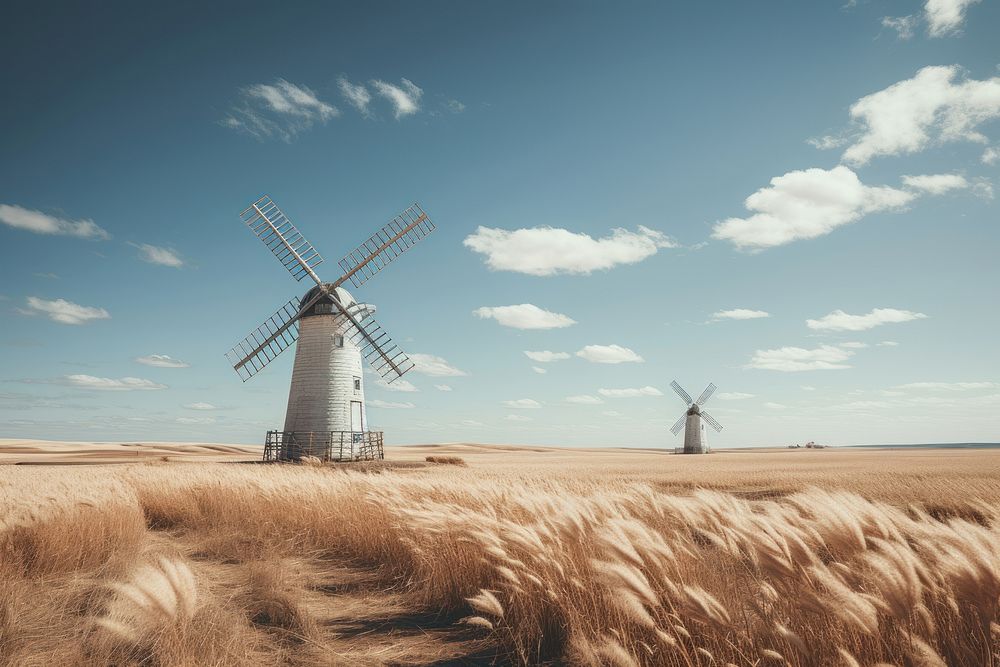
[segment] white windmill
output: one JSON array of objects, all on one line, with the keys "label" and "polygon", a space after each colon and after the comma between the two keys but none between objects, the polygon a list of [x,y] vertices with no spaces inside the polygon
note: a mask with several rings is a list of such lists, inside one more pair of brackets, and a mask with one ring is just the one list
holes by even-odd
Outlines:
[{"label": "white windmill", "polygon": [[246,209],[240,217],[267,246],[297,281],[308,275],[316,283],[301,299],[294,297],[226,355],[244,383],[298,339],[283,431],[268,431],[265,447],[265,460],[295,460],[310,454],[325,460],[345,460],[382,458],[382,432],[369,432],[363,390],[362,355],[386,382],[393,382],[415,366],[374,319],[375,306],[357,302],[342,285],[349,280],[357,288],[436,228],[417,203],[412,205],[338,263],[345,274],[333,282],[323,282],[314,270],[324,259],[266,195]]},{"label": "white windmill", "polygon": [[707,386],[697,400],[692,400],[691,396],[674,380],[670,385],[688,407],[685,411],[671,428],[671,432],[676,436],[682,429],[685,431],[683,453],[688,454],[700,454],[709,452],[704,423],[707,423],[719,433],[723,427],[711,415],[701,409],[718,387],[711,383]]}]

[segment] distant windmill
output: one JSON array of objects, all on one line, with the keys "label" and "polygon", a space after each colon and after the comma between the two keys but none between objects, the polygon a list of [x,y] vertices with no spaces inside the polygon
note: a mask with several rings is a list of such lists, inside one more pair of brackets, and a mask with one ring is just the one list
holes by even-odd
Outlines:
[{"label": "distant windmill", "polygon": [[417,203],[412,205],[338,263],[345,274],[332,283],[322,281],[314,270],[324,259],[266,195],[246,209],[240,217],[298,281],[307,275],[316,283],[301,299],[294,297],[226,355],[244,383],[298,339],[283,431],[268,431],[265,447],[265,459],[295,460],[309,454],[325,460],[351,460],[361,458],[382,458],[382,434],[367,429],[361,357],[366,359],[385,381],[392,382],[414,367],[413,363],[394,343],[373,317],[374,306],[357,302],[341,285],[349,280],[357,288],[436,228]]},{"label": "distant windmill", "polygon": [[710,383],[696,401],[674,380],[670,385],[688,407],[672,427],[671,432],[676,436],[683,428],[685,432],[683,454],[699,454],[708,452],[707,437],[706,439],[702,421],[706,422],[720,433],[723,427],[709,414],[700,409],[705,404],[717,388],[714,384]]}]

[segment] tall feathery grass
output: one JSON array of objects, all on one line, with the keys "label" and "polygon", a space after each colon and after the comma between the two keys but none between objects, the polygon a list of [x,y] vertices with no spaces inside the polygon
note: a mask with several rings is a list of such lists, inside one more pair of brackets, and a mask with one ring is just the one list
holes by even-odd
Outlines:
[{"label": "tall feathery grass", "polygon": [[891,504],[847,491],[812,487],[770,498],[752,499],[717,489],[670,494],[642,483],[601,480],[538,478],[441,468],[374,475],[309,467],[163,464],[112,469],[21,471],[6,476],[0,502],[0,664],[251,664],[286,659],[302,646],[314,648],[337,639],[317,624],[279,564],[285,559],[356,564],[377,573],[383,587],[404,591],[413,606],[432,610],[494,644],[505,662],[592,665],[1000,665],[1000,496],[958,500],[945,516],[918,504]]}]

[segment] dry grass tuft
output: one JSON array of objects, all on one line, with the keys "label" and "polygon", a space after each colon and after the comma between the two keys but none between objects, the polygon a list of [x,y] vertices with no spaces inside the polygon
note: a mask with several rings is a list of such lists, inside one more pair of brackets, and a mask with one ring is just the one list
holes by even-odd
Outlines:
[{"label": "dry grass tuft", "polygon": [[425,457],[425,461],[431,463],[451,465],[462,466],[467,466],[467,464],[463,458],[456,456],[449,456],[431,455]]}]

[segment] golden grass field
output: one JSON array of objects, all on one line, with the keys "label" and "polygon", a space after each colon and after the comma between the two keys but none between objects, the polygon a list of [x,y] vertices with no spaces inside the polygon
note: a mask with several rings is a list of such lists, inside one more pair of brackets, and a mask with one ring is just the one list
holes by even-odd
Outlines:
[{"label": "golden grass field", "polygon": [[[1000,665],[1000,450],[756,450],[687,457],[642,450],[589,450],[461,445],[389,448],[385,464],[339,466],[251,464],[259,448],[210,445],[54,443],[0,440],[0,665],[373,665],[550,664],[595,665]],[[426,456],[461,458],[466,465],[425,462]]]}]

